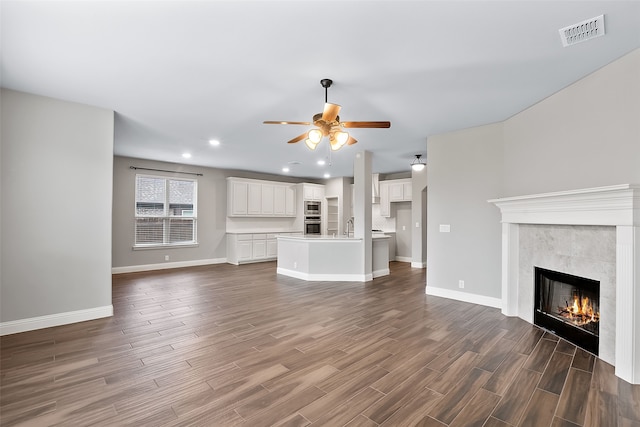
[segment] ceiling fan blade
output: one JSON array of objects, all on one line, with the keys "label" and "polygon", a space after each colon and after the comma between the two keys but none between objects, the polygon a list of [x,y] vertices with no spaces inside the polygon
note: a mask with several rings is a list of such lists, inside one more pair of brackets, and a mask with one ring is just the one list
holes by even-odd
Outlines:
[{"label": "ceiling fan blade", "polygon": [[350,135],[349,136],[349,137],[346,143],[348,145],[352,145],[358,142],[357,140]]},{"label": "ceiling fan blade", "polygon": [[311,123],[310,122],[306,122],[288,121],[264,121],[263,124],[283,124],[302,125],[311,125]]},{"label": "ceiling fan blade", "polygon": [[341,122],[341,125],[346,128],[390,128],[391,124],[389,121],[348,121],[346,122]]},{"label": "ceiling fan blade", "polygon": [[337,117],[341,108],[341,106],[336,104],[326,103],[325,102],[324,112],[323,110],[322,119],[326,122],[333,122]]},{"label": "ceiling fan blade", "polygon": [[292,143],[296,143],[306,138],[307,136],[307,132],[304,133],[294,138],[287,142],[287,143],[292,144]]}]

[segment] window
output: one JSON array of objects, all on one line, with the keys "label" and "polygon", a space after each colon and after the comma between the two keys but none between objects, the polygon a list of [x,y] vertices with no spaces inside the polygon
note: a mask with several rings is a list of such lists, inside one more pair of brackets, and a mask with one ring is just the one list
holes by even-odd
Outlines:
[{"label": "window", "polygon": [[197,244],[196,224],[197,220],[197,180],[180,179],[143,175],[136,175],[135,208],[135,246],[142,247],[147,246]]}]

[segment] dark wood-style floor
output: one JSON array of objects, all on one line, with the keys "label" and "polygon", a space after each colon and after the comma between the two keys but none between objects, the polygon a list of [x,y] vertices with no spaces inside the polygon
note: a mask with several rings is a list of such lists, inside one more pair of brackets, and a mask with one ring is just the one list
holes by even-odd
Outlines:
[{"label": "dark wood-style floor", "polygon": [[1,426],[25,425],[42,426],[146,425],[259,426],[486,426],[620,427],[640,426],[640,389],[616,378],[613,367],[589,354],[517,318],[506,318],[496,309],[425,295],[425,270],[411,269],[407,263],[391,263],[392,275],[366,283],[308,282],[276,275],[274,262],[240,266],[220,265],[113,276],[114,317],[1,337]]}]

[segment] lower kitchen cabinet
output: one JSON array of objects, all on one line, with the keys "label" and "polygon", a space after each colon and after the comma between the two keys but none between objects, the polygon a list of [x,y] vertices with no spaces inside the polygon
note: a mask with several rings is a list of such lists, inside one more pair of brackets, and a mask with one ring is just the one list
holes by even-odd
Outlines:
[{"label": "lower kitchen cabinet", "polygon": [[263,233],[227,233],[227,262],[236,265],[247,263],[274,260],[277,258],[277,236],[280,234],[294,234],[292,233],[271,233],[267,234]]},{"label": "lower kitchen cabinet", "polygon": [[276,235],[274,234],[269,234],[267,235],[266,246],[266,257],[269,259],[276,259],[277,257],[277,249],[278,245]]}]

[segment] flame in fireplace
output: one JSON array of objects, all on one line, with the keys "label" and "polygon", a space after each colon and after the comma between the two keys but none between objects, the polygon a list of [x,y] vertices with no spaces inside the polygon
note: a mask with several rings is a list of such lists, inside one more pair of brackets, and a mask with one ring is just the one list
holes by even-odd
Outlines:
[{"label": "flame in fireplace", "polygon": [[586,297],[580,298],[574,295],[573,304],[566,303],[566,307],[559,307],[559,315],[569,320],[574,324],[578,326],[586,325],[586,324],[594,322],[599,322],[599,312],[595,311],[589,298]]}]

